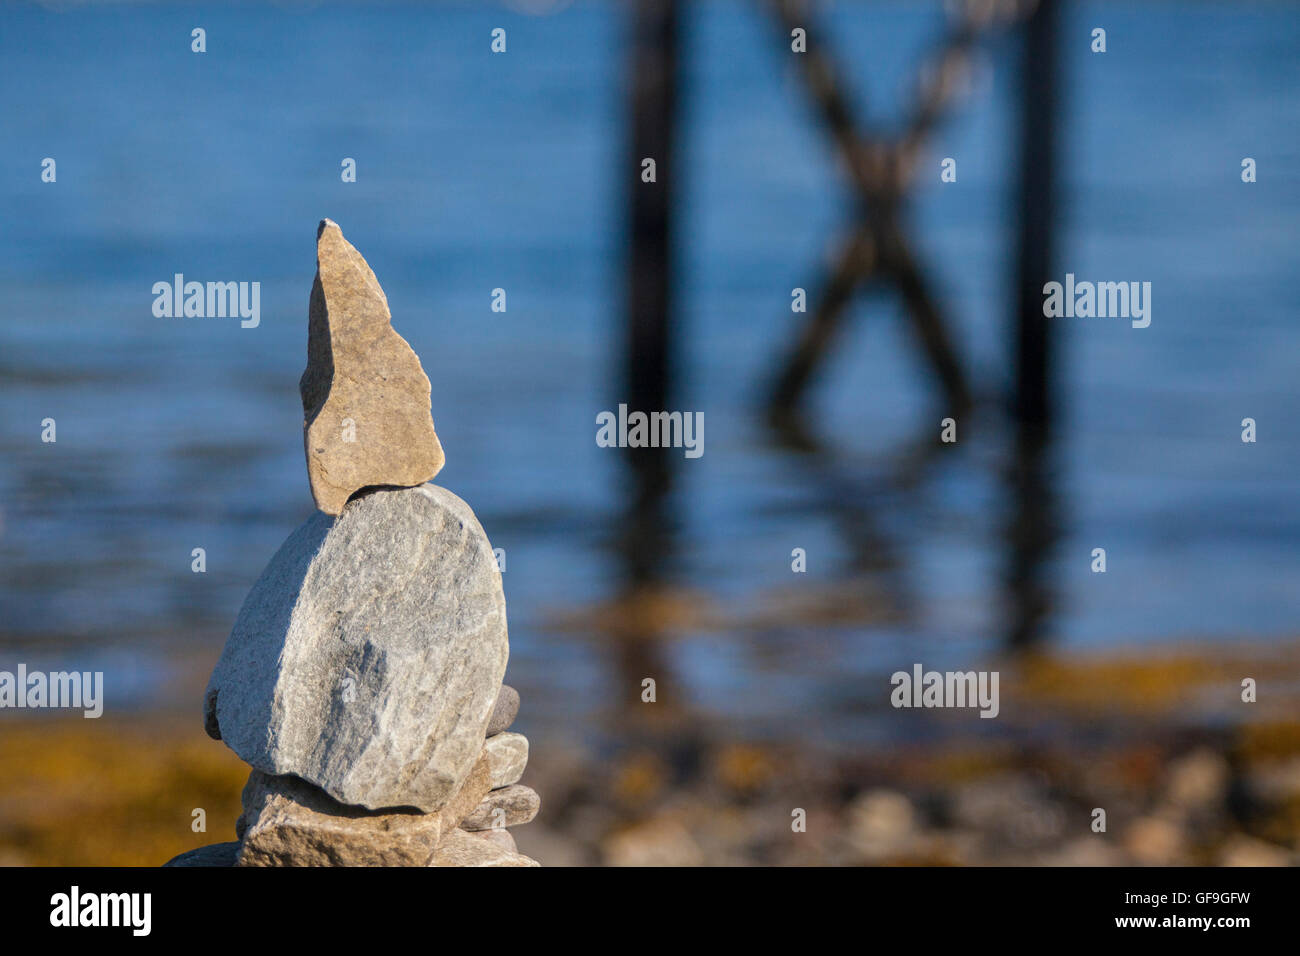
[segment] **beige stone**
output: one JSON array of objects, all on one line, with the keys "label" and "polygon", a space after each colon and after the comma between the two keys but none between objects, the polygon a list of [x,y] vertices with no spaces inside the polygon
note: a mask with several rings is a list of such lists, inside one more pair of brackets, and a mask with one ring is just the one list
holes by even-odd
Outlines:
[{"label": "beige stone", "polygon": [[444,836],[481,802],[488,790],[490,774],[487,758],[480,756],[458,794],[441,810],[430,814],[416,811],[378,812],[338,803],[321,789],[292,776],[271,776],[254,770],[243,793],[244,810],[236,828],[242,840],[238,866],[425,866]]},{"label": "beige stone", "polygon": [[535,818],[540,808],[540,796],[528,786],[512,785],[489,792],[469,815],[460,820],[460,826],[466,830],[472,831],[521,825],[529,822]]},{"label": "beige stone", "polygon": [[428,865],[434,867],[533,867],[541,865],[531,858],[508,850],[493,840],[485,839],[459,829],[452,829],[438,847]]},{"label": "beige stone", "polygon": [[443,811],[444,818],[450,826],[458,826],[476,809],[491,790],[491,764],[486,754],[481,754],[471,770],[460,790]]},{"label": "beige stone", "polygon": [[504,732],[487,738],[483,751],[489,760],[491,775],[491,789],[498,789],[518,783],[525,769],[529,752],[529,744],[523,734]]},{"label": "beige stone", "polygon": [[324,219],[318,230],[318,268],[310,299],[308,362],[299,384],[304,410],[304,440],[309,481],[316,506],[326,514],[339,515],[351,495],[364,488],[376,486],[414,487],[430,480],[441,470],[445,460],[430,412],[431,385],[414,351],[393,328],[386,297],[369,265],[331,220]]},{"label": "beige stone", "polygon": [[501,827],[484,830],[472,831],[466,831],[476,838],[487,840],[510,852],[518,852],[515,839],[508,829]]}]

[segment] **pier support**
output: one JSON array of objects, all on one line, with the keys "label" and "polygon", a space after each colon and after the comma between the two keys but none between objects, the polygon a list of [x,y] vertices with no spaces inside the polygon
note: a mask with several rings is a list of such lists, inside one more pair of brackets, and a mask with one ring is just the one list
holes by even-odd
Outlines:
[{"label": "pier support", "polygon": [[[637,0],[632,4],[631,49],[629,64],[630,106],[629,155],[624,170],[628,191],[628,221],[626,329],[622,361],[622,390],[630,409],[648,412],[669,410],[676,370],[673,290],[675,285],[673,196],[676,191],[674,150],[677,130],[679,40],[681,12],[678,0]],[[627,448],[625,452],[633,486],[623,536],[626,562],[632,582],[652,580],[667,548],[664,507],[671,483],[670,456],[661,448]],[[641,167],[644,159],[654,159],[654,181],[646,182]]]},{"label": "pier support", "polygon": [[1026,649],[1041,641],[1053,602],[1049,587],[1047,563],[1057,536],[1058,518],[1052,487],[1049,447],[1058,411],[1054,387],[1057,380],[1053,321],[1043,315],[1043,286],[1052,279],[1055,252],[1059,93],[1058,33],[1060,5],[1056,0],[1041,0],[1022,27],[1022,44],[1019,160],[1020,172],[1014,330],[1014,391],[1011,400],[1016,445],[1010,476],[1012,513],[1008,529],[1009,561],[1007,584],[1012,616],[1007,640],[1012,649]]}]

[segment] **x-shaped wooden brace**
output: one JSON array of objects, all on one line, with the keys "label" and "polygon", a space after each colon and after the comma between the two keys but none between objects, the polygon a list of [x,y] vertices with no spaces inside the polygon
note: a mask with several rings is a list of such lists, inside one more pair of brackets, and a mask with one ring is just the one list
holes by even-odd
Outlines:
[{"label": "x-shaped wooden brace", "polygon": [[[874,135],[858,135],[833,59],[822,44],[811,45],[799,56],[809,90],[848,168],[859,205],[857,227],[839,252],[826,284],[773,382],[769,399],[769,413],[774,421],[789,422],[797,418],[794,410],[841,324],[844,311],[857,286],[877,277],[888,279],[898,288],[928,359],[945,393],[950,414],[957,416],[969,409],[972,398],[963,368],[915,254],[898,221],[902,194],[914,175],[921,146],[953,98],[982,30],[992,22],[1023,14],[1031,4],[1009,0],[985,0],[981,3],[965,3],[945,38],[930,70],[923,72],[917,105],[903,134],[891,142]],[[788,39],[797,27],[808,31],[811,16],[803,0],[771,0]]]}]

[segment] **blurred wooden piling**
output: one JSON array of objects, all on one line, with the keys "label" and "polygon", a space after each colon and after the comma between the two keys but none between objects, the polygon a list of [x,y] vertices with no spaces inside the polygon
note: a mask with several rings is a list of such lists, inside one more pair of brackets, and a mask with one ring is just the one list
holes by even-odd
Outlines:
[{"label": "blurred wooden piling", "polygon": [[1045,441],[1054,417],[1052,325],[1043,318],[1043,285],[1053,278],[1056,167],[1057,157],[1056,124],[1059,78],[1058,73],[1057,32],[1060,6],[1055,0],[1042,0],[1023,26],[1019,156],[1020,178],[1018,221],[1014,414],[1021,440]]},{"label": "blurred wooden piling", "polygon": [[1060,5],[1056,0],[1040,0],[1021,29],[1021,47],[1018,227],[1014,329],[1014,392],[1011,403],[1017,441],[1011,474],[1012,512],[1008,530],[1009,556],[1007,584],[1011,616],[1007,638],[1012,649],[1025,649],[1040,643],[1054,602],[1049,584],[1048,561],[1057,537],[1059,524],[1051,474],[1050,444],[1058,408],[1054,389],[1057,378],[1052,322],[1043,316],[1043,286],[1052,279],[1055,262],[1056,188],[1058,155],[1059,75],[1058,37]]},{"label": "blurred wooden piling", "polygon": [[[622,392],[630,409],[648,412],[670,409],[676,370],[673,294],[677,275],[673,258],[675,171],[674,152],[677,126],[680,7],[677,0],[637,0],[632,6],[629,71],[630,101],[629,155],[624,171],[628,185],[628,221],[626,329],[622,367]],[[670,456],[658,448],[627,448],[625,453],[633,486],[625,528],[623,552],[632,582],[652,580],[667,548],[664,507],[671,483]],[[655,161],[655,182],[642,180],[642,161],[648,157]]]}]

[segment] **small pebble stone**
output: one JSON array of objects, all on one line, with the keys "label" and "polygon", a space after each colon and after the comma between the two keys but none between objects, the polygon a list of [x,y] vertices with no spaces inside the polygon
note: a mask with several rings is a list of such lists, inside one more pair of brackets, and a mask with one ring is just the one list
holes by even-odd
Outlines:
[{"label": "small pebble stone", "polygon": [[520,696],[515,689],[507,685],[503,685],[497,697],[494,708],[489,720],[485,736],[491,737],[508,729],[513,723],[517,715],[520,705]]},{"label": "small pebble stone", "polygon": [[529,747],[526,737],[516,733],[503,733],[487,739],[482,750],[489,763],[491,786],[493,790],[509,786],[518,782],[522,776],[527,763]]},{"label": "small pebble stone", "polygon": [[470,831],[513,826],[527,823],[535,818],[540,808],[540,799],[537,793],[526,786],[514,785],[490,792],[475,809],[461,823],[462,828]]}]

